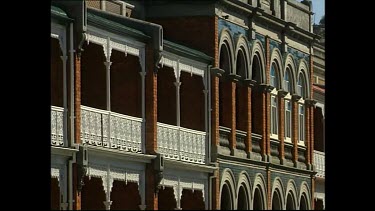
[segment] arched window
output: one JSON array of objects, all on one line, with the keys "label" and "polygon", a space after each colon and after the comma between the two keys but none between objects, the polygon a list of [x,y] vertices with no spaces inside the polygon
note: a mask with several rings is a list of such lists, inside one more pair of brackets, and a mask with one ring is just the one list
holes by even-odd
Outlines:
[{"label": "arched window", "polygon": [[285,105],[285,112],[284,125],[285,123],[284,129],[285,141],[287,142],[291,142],[291,137],[292,131],[291,133],[292,125],[292,113],[291,97],[290,93],[292,92],[292,87],[291,78],[290,69],[291,68],[287,67],[284,77],[284,88],[287,93],[288,91],[288,94],[284,97]]},{"label": "arched window", "polygon": [[272,86],[276,88],[277,88],[277,78],[276,73],[275,66],[274,63],[271,67],[270,78],[271,76],[270,85]]},{"label": "arched window", "polygon": [[270,113],[271,123],[271,137],[275,139],[278,139],[278,106],[277,89],[279,88],[278,79],[278,70],[276,65],[274,64],[276,63],[272,63],[271,69],[270,72],[270,85],[274,87],[274,88],[271,93],[271,109]]},{"label": "arched window", "polygon": [[299,144],[304,145],[305,137],[305,111],[304,100],[306,96],[306,87],[305,78],[303,74],[304,73],[300,73],[298,78],[297,87],[297,92],[301,97],[301,99],[298,104],[298,128],[299,134],[298,136]]},{"label": "arched window", "polygon": [[290,92],[291,92],[292,88],[291,81],[290,70],[291,69],[287,68],[285,73],[284,80],[285,91]]}]

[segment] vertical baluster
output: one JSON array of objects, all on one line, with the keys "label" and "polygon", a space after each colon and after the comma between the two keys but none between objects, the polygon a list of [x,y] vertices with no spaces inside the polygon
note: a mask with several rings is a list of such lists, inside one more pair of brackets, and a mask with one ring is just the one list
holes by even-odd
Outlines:
[{"label": "vertical baluster", "polygon": [[51,144],[54,145],[56,144],[56,112],[53,110],[51,110]]},{"label": "vertical baluster", "polygon": [[84,128],[85,124],[84,111],[85,110],[81,109],[81,120],[80,135],[81,141],[82,143],[86,143],[85,137],[84,134]]},{"label": "vertical baluster", "polygon": [[95,128],[96,130],[95,121],[95,117],[93,112],[89,111],[89,126],[88,130],[90,135],[90,144],[94,145],[95,137]]},{"label": "vertical baluster", "polygon": [[58,139],[57,141],[57,145],[61,145],[61,147],[64,143],[63,142],[63,113],[61,111],[57,111],[57,132],[56,130]]}]

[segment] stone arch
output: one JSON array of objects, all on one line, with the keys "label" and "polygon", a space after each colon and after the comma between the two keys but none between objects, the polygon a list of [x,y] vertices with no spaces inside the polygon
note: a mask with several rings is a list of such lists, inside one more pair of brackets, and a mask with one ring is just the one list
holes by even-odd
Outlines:
[{"label": "stone arch", "polygon": [[310,98],[310,88],[309,84],[310,80],[310,74],[307,62],[303,59],[300,59],[298,67],[298,71],[296,77],[297,75],[296,80],[297,78],[296,82],[298,82],[299,76],[301,72],[304,76],[304,79],[306,92],[305,94],[306,98]]},{"label": "stone arch", "polygon": [[219,204],[221,204],[222,190],[223,192],[224,185],[227,185],[229,189],[230,193],[231,199],[230,203],[233,210],[236,209],[235,204],[236,204],[235,202],[237,197],[235,196],[237,195],[235,189],[236,191],[236,187],[235,178],[233,173],[230,169],[226,168],[223,172],[221,177],[220,190],[220,194],[219,192],[220,199]]},{"label": "stone arch", "polygon": [[220,33],[219,38],[220,36],[219,45],[219,62],[220,60],[221,54],[221,50],[223,45],[227,48],[229,60],[229,73],[227,73],[225,74],[233,73],[233,64],[235,64],[234,61],[234,50],[233,39],[228,29],[226,28],[224,28]]},{"label": "stone arch", "polygon": [[[241,171],[239,175],[238,182],[237,181],[237,185],[236,192],[238,197],[241,186],[244,187],[245,190],[247,195],[248,206],[247,209],[250,209],[252,202],[252,190],[250,177],[246,171]],[[236,207],[238,208],[238,203]],[[236,202],[237,204],[237,199]]]},{"label": "stone arch", "polygon": [[290,79],[292,87],[291,94],[292,94],[296,93],[297,75],[297,70],[296,63],[293,57],[289,52],[285,57],[284,62],[284,66],[283,75],[285,75],[285,73],[288,67],[289,67],[291,76],[291,79]]},{"label": "stone arch", "polygon": [[[265,180],[262,174],[261,173],[257,173],[255,176],[253,188],[252,192],[253,198],[252,196],[253,202],[251,203],[254,203],[255,196],[256,190],[257,188],[260,191],[261,195],[263,201],[262,202],[263,209],[267,209],[268,208],[267,203],[267,188]],[[251,208],[254,209],[254,207]]]},{"label": "stone arch", "polygon": [[295,209],[299,208],[298,207],[297,205],[298,205],[297,201],[298,197],[297,199],[298,193],[297,195],[297,190],[295,182],[291,179],[290,179],[287,184],[286,192],[285,197],[285,210],[287,206],[288,193],[289,194],[290,192],[293,198],[293,204]]},{"label": "stone arch", "polygon": [[260,84],[261,83],[265,83],[266,81],[266,77],[265,60],[265,56],[262,44],[259,40],[254,40],[253,43],[251,51],[251,60],[250,69],[249,69],[251,74],[249,75],[251,76],[250,78],[254,80],[252,69],[255,61],[253,60],[256,58],[258,59],[260,67],[259,73],[260,81],[256,81]]},{"label": "stone arch", "polygon": [[284,82],[283,84],[284,75],[283,66],[284,68],[282,57],[282,55],[279,49],[275,48],[274,48],[271,54],[271,60],[270,67],[272,67],[272,64],[275,64],[277,68],[279,79],[279,81],[278,81],[280,85],[279,85],[281,89],[284,89]]},{"label": "stone arch", "polygon": [[298,202],[298,206],[299,204],[298,208],[300,209],[302,197],[304,196],[306,200],[307,205],[307,209],[311,209],[311,202],[310,189],[307,183],[308,182],[303,181],[301,184],[299,193]]},{"label": "stone arch", "polygon": [[271,195],[271,202],[273,201],[274,193],[277,191],[279,195],[281,202],[281,207],[284,207],[286,202],[285,201],[285,197],[284,195],[285,191],[284,187],[282,183],[282,180],[278,177],[276,177],[273,182],[272,190]]},{"label": "stone arch", "polygon": [[250,67],[250,52],[248,46],[248,42],[246,38],[246,37],[241,34],[238,39],[237,41],[236,48],[236,53],[234,58],[235,62],[233,68],[234,66],[235,72],[238,76],[239,75],[237,69],[237,60],[240,52],[241,50],[244,56],[245,64],[246,71],[245,69],[246,79],[249,78],[251,70]]}]

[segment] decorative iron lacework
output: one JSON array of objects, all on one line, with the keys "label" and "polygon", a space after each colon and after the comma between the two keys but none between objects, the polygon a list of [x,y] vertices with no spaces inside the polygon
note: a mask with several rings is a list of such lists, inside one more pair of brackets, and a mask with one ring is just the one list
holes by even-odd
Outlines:
[{"label": "decorative iron lacework", "polygon": [[101,146],[105,148],[117,149],[120,151],[125,151],[138,153],[142,153],[142,139],[141,135],[142,125],[142,118],[133,117],[113,112],[82,106],[81,113],[81,138],[82,142],[90,145],[97,146]]},{"label": "decorative iron lacework", "polygon": [[170,159],[179,160],[193,163],[204,164],[205,162],[205,144],[206,134],[205,132],[197,131],[176,126],[169,125],[160,123],[158,123],[157,128],[158,136],[157,134],[158,142],[158,152],[162,154],[165,158]]},{"label": "decorative iron lacework", "polygon": [[64,146],[63,135],[63,108],[59,107],[51,106],[51,145],[58,146]]}]

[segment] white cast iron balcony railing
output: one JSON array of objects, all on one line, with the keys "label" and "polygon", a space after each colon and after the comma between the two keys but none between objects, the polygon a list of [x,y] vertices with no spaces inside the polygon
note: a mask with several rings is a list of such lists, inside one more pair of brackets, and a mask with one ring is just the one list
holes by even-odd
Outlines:
[{"label": "white cast iron balcony railing", "polygon": [[323,152],[318,151],[314,150],[314,163],[316,167],[317,172],[316,176],[321,178],[325,178],[325,153]]},{"label": "white cast iron balcony railing", "polygon": [[141,133],[142,129],[142,119],[121,114],[109,111],[97,109],[85,106],[81,106],[81,137],[82,143],[87,143],[88,145],[99,146],[106,148],[117,149],[121,151],[124,151],[140,153],[142,152],[142,137]]},{"label": "white cast iron balcony railing", "polygon": [[58,146],[64,146],[63,131],[63,113],[64,109],[61,107],[51,106],[51,145]]},{"label": "white cast iron balcony railing", "polygon": [[205,164],[205,145],[206,133],[204,132],[188,129],[182,127],[165,124],[157,122],[157,133],[158,152],[162,154],[165,158],[170,159],[179,160],[192,163]]}]

